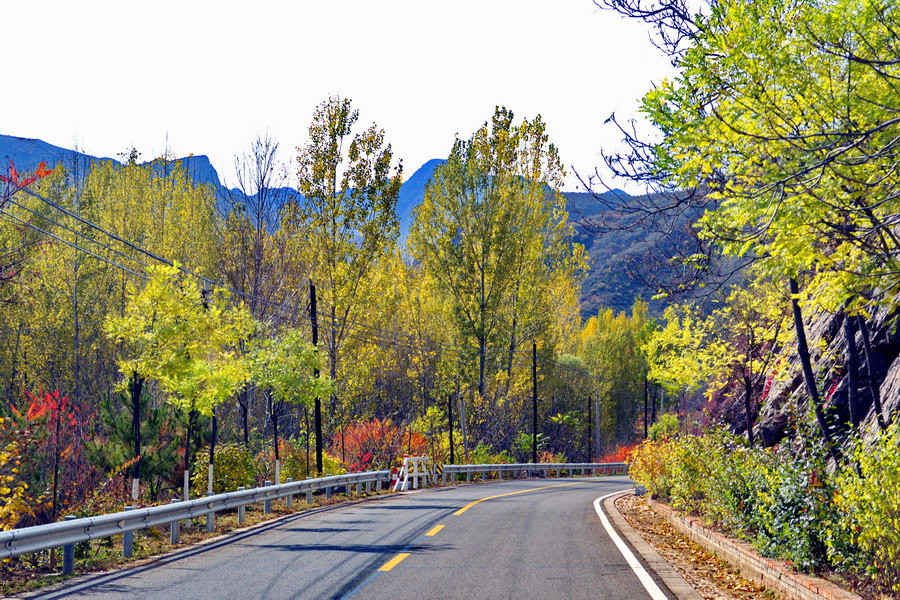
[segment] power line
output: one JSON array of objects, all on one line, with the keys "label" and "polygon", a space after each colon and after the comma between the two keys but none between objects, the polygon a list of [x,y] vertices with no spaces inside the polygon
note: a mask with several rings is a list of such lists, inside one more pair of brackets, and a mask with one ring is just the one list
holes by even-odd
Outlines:
[{"label": "power line", "polygon": [[[370,338],[364,341],[372,342],[372,337],[378,342],[402,346],[412,350],[426,350],[425,345],[407,335],[401,336],[408,341],[404,342],[397,341],[398,333],[358,322],[345,317],[330,317],[334,326],[336,321],[342,323],[344,327],[366,330]],[[29,189],[24,189],[25,192],[83,224],[157,261],[170,266],[175,266],[174,262],[145,249],[115,234]],[[233,289],[226,285],[195,273],[178,264],[181,271],[206,283],[247,299],[252,299],[280,310],[292,309],[296,311],[308,312],[308,308],[274,301]],[[50,237],[114,266],[144,279],[149,277],[60,238],[9,213],[2,213]],[[43,215],[39,216],[110,251],[146,266],[146,264],[105,245],[91,237],[73,230]],[[461,355],[473,352],[473,348],[450,345],[435,341],[429,344],[434,347]],[[587,372],[564,364],[556,360],[539,357],[546,364],[552,364],[591,379],[600,380]],[[489,353],[492,357],[506,355],[506,351]],[[282,317],[296,324],[296,317]],[[39,214],[14,202],[18,206],[35,214]],[[519,350],[512,353],[525,353],[526,351]]]},{"label": "power line", "polygon": [[132,270],[111,260],[83,248],[73,243],[63,239],[32,224],[10,213],[4,212],[1,214],[35,230],[36,231],[65,244],[77,250],[90,255],[113,266],[146,280],[149,278],[145,275]]},{"label": "power line", "polygon": [[14,205],[24,210],[61,228],[85,239],[99,246],[104,249],[124,258],[131,260],[144,267],[149,265],[140,260],[124,253],[104,244],[82,232],[77,231],[48,217],[48,216],[20,204],[10,199],[9,203]]}]

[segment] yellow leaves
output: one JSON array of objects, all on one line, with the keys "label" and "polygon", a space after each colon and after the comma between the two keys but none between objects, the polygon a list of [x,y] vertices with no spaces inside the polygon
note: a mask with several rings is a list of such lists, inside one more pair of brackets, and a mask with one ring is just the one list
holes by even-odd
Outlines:
[{"label": "yellow leaves", "polygon": [[239,342],[248,338],[254,328],[253,319],[243,304],[229,305],[227,295],[219,289],[203,293],[193,278],[184,274],[177,265],[149,267],[150,279],[142,292],[131,296],[123,316],[106,319],[105,328],[107,336],[126,345],[128,358],[120,363],[120,368],[127,379],[136,371],[139,376],[157,380],[177,406],[210,415],[214,406],[235,393],[249,377],[249,369],[235,349]]}]

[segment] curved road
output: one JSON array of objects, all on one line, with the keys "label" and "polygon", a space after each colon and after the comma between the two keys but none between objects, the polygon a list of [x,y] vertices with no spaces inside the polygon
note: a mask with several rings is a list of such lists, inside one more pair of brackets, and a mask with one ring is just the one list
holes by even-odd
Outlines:
[{"label": "curved road", "polygon": [[511,480],[405,493],[351,505],[302,513],[260,530],[237,535],[219,543],[178,554],[150,565],[101,576],[37,597],[43,598],[242,599],[477,599],[612,599],[642,600],[650,598],[601,523],[592,503],[597,498],[631,486],[626,476],[615,477]]}]

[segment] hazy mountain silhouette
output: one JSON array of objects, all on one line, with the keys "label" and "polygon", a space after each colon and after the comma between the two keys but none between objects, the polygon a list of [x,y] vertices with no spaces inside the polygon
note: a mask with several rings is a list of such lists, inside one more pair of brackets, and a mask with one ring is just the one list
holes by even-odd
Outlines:
[{"label": "hazy mountain silhouette", "polygon": [[[604,210],[602,203],[589,193],[565,192],[565,196],[571,220],[576,226],[576,241],[585,245],[590,258],[590,271],[584,284],[582,294],[582,315],[593,316],[600,307],[607,306],[619,310],[628,310],[637,294],[647,298],[654,292],[643,288],[627,275],[627,265],[641,260],[641,256],[651,242],[643,233],[630,231],[611,232],[599,237],[579,224],[588,222]],[[33,171],[41,161],[46,161],[49,167],[62,165],[79,180],[83,178],[94,161],[109,161],[122,165],[120,160],[97,156],[56,146],[40,140],[0,135],[0,159],[13,161],[19,172]],[[173,162],[180,162],[188,175],[197,183],[210,185],[219,199],[220,210],[241,201],[242,194],[239,190],[224,188],[217,171],[206,155],[193,155],[163,162],[154,162],[155,168],[162,174],[173,166]],[[424,199],[425,188],[443,159],[431,159],[422,165],[402,184],[396,209],[400,225],[400,244],[404,244],[412,222],[414,210]],[[613,190],[602,195],[628,195],[620,190]],[[299,192],[287,190],[289,196],[303,200]],[[655,313],[661,310],[661,303],[651,303]]]}]

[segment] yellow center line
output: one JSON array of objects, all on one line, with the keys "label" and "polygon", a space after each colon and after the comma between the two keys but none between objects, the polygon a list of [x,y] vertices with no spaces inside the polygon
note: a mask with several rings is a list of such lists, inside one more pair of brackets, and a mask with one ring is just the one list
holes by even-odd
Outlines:
[{"label": "yellow center line", "polygon": [[453,513],[453,515],[460,515],[475,505],[481,502],[492,499],[508,496],[529,492],[546,489],[567,486],[580,484],[584,482],[573,482],[569,483],[559,484],[534,488],[501,494],[487,497],[471,502],[460,509]]},{"label": "yellow center line", "polygon": [[433,536],[435,535],[445,527],[444,525],[437,525],[425,534],[427,536]]},{"label": "yellow center line", "polygon": [[399,553],[399,554],[383,565],[378,571],[389,571],[411,554],[409,553]]}]

